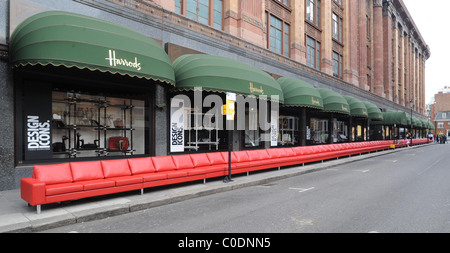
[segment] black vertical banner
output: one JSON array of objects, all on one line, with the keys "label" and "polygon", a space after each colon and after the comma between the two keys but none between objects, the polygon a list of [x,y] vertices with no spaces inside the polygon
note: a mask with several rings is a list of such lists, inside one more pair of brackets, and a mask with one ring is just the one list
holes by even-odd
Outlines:
[{"label": "black vertical banner", "polygon": [[23,116],[24,142],[24,148],[25,160],[31,160],[48,159],[52,157],[52,140],[51,136],[52,104],[52,92],[50,84],[35,82],[27,82],[25,85],[23,100],[23,108],[24,112]]}]

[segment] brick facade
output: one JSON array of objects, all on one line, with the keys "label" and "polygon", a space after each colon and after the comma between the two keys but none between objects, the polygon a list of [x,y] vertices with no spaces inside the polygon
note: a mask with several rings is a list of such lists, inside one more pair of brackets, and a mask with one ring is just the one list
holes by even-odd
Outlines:
[{"label": "brick facade", "polygon": [[[270,42],[265,17],[267,13],[276,17],[290,26],[289,41],[289,59],[302,64],[307,64],[307,35],[320,42],[320,71],[325,74],[333,76],[333,54],[338,53],[342,58],[342,74],[337,77],[348,83],[368,91],[410,109],[410,101],[414,103],[413,110],[422,115],[426,114],[425,98],[425,61],[430,57],[430,50],[419,32],[402,0],[385,1],[381,0],[348,0],[336,1],[332,0],[320,1],[320,25],[313,25],[306,17],[308,3],[318,1],[306,0],[289,1],[289,7],[275,0],[223,0],[223,31],[240,38],[262,48],[270,49]],[[138,0],[132,2],[150,2],[170,11],[175,11],[175,1],[180,2],[181,6],[185,5],[187,0],[150,1]],[[333,38],[333,14],[338,15],[342,20],[342,40],[338,41]],[[109,0],[121,4],[125,4],[131,0]],[[210,5],[214,4],[214,0],[210,0]],[[183,9],[180,14],[185,15]]]}]

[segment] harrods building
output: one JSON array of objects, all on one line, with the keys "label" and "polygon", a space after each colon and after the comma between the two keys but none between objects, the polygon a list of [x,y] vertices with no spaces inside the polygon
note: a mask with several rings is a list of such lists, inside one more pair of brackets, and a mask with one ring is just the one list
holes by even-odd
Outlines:
[{"label": "harrods building", "polygon": [[[144,0],[7,0],[0,2],[0,141],[0,190],[17,189],[21,178],[31,176],[33,165],[66,162],[227,151],[230,140],[233,150],[263,149],[349,142],[401,139],[413,134],[414,138],[423,138],[431,127],[425,115],[425,63],[431,53],[402,0]],[[225,122],[226,115],[211,113],[218,103],[205,105],[211,93],[226,101],[227,93],[233,93],[241,103],[236,115],[244,124],[243,129],[235,129],[230,136],[216,124],[195,126],[194,120],[212,117],[208,122]],[[270,127],[266,129],[259,125],[260,117],[265,117]],[[267,107],[267,116],[257,113]],[[187,98],[192,102],[178,101],[179,97]],[[256,103],[252,103],[249,97],[256,97]]]}]

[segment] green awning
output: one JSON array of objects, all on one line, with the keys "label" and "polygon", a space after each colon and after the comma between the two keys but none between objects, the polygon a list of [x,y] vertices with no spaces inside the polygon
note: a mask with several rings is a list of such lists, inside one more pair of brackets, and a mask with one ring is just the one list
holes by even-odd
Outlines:
[{"label": "green awning", "polygon": [[301,80],[292,78],[281,77],[277,80],[281,87],[283,91],[284,95],[284,106],[293,107],[301,107],[318,109],[323,110],[323,100],[318,90],[311,85]]},{"label": "green awning", "polygon": [[415,117],[412,118],[413,127],[418,128],[422,128],[422,124],[421,120]]},{"label": "green awning", "polygon": [[338,93],[331,90],[322,88],[318,88],[318,90],[323,100],[324,104],[324,111],[327,112],[343,114],[348,115],[350,114],[350,107],[347,101],[343,96]]},{"label": "green awning", "polygon": [[435,127],[433,123],[429,122],[428,123],[428,128],[432,130],[435,130]]},{"label": "green awning", "polygon": [[383,121],[377,122],[373,122],[374,124],[383,125],[389,125],[406,126],[410,126],[410,121],[407,116],[405,112],[399,112],[390,111],[386,112],[383,112]]},{"label": "green awning", "polygon": [[121,26],[95,18],[72,13],[57,11],[49,11],[32,16],[20,24],[12,34],[10,46],[11,63],[14,67],[31,65],[75,67],[79,69],[88,69],[94,71],[109,72],[113,74],[118,74],[164,82],[175,86],[175,77],[171,62],[164,50],[156,41],[141,34]]},{"label": "green awning", "polygon": [[364,118],[368,118],[368,114],[367,109],[364,103],[363,104],[360,100],[350,96],[343,96],[347,101],[350,107],[350,115],[354,117]]},{"label": "green awning", "polygon": [[383,119],[382,113],[380,109],[375,105],[369,102],[365,101],[363,101],[367,109],[369,119],[370,119],[373,121],[382,121]]},{"label": "green awning", "polygon": [[194,90],[195,87],[201,87],[203,91],[220,92],[233,92],[244,96],[253,95],[258,98],[262,95],[267,97],[268,100],[275,99],[271,96],[278,96],[278,100],[282,103],[284,102],[284,95],[278,82],[271,76],[263,71],[242,62],[224,57],[199,54],[184,55],[175,60],[173,64],[176,77],[176,88],[180,90]]}]

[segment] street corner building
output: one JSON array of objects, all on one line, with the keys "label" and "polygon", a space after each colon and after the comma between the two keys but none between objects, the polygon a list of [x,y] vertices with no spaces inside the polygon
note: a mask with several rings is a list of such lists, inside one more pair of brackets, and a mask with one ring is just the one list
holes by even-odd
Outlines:
[{"label": "street corner building", "polygon": [[[0,136],[0,190],[18,189],[21,179],[32,176],[35,165],[201,153],[223,152],[230,148],[235,151],[411,138],[423,138],[434,125],[427,121],[425,101],[425,64],[431,53],[402,0],[95,0],[8,0],[0,2],[0,101],[1,105]],[[236,118],[244,124],[229,133],[216,124],[197,126],[193,123],[200,117],[201,122],[226,122],[226,115],[211,113],[214,105],[205,106],[208,96],[215,95],[225,103],[229,94],[235,94],[238,101],[246,101],[237,109]],[[262,115],[268,120],[269,128],[260,127]],[[179,97],[187,98],[192,103],[178,102]],[[267,107],[267,116],[257,113]],[[273,97],[279,105],[275,109]],[[257,98],[253,104],[249,97]]]}]

